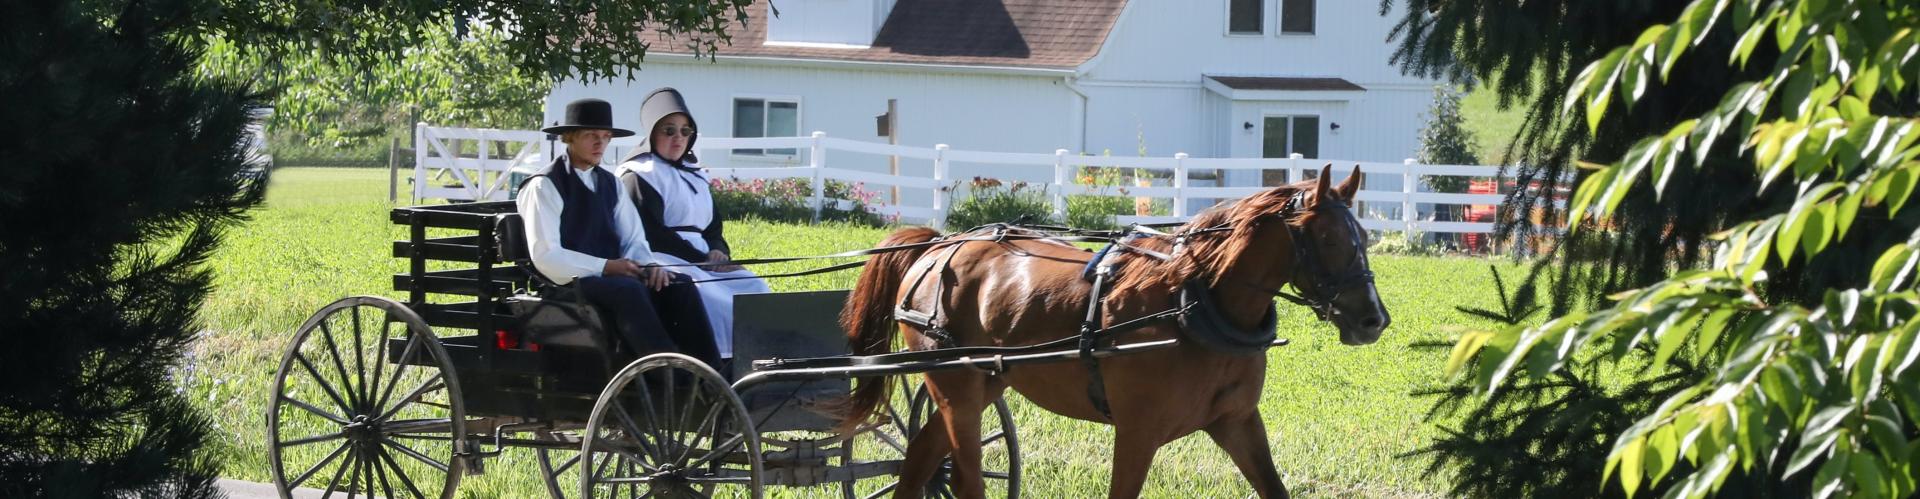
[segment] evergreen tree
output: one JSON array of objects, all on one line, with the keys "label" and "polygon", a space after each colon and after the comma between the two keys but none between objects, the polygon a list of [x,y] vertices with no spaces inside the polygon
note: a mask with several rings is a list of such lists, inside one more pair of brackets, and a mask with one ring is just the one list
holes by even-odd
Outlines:
[{"label": "evergreen tree", "polygon": [[[1434,101],[1428,112],[1426,123],[1417,136],[1420,144],[1415,160],[1422,164],[1435,165],[1477,165],[1480,161],[1474,150],[1475,139],[1472,132],[1466,128],[1464,118],[1460,112],[1461,92],[1450,86],[1435,86],[1434,91]],[[1455,176],[1425,176],[1420,179],[1432,192],[1449,193],[1465,193],[1469,185],[1467,178]],[[1435,205],[1436,218],[1445,221],[1457,221],[1463,219],[1464,205]],[[1457,240],[1458,234],[1445,234],[1449,240]]]},{"label": "evergreen tree", "polygon": [[203,264],[220,239],[260,197],[264,182],[242,174],[246,163],[240,147],[250,110],[260,102],[245,85],[188,78],[196,53],[167,35],[154,23],[170,2],[130,3],[115,23],[105,24],[74,2],[20,2],[0,18],[0,96],[0,149],[12,164],[0,189],[0,260],[8,263],[4,286],[0,286],[0,319],[7,342],[0,373],[9,388],[0,391],[0,497],[204,496],[211,494],[218,467],[200,456],[210,423],[175,392],[168,373],[195,337],[194,313],[211,282]]},{"label": "evergreen tree", "polygon": [[0,189],[0,260],[9,264],[0,293],[0,330],[9,344],[0,354],[0,434],[0,497],[199,497],[218,495],[212,484],[219,467],[201,451],[208,437],[208,420],[175,394],[169,374],[197,334],[196,313],[211,284],[206,259],[264,193],[265,171],[251,168],[242,140],[269,96],[246,77],[195,74],[211,40],[228,40],[239,51],[270,58],[309,52],[348,68],[394,61],[440,27],[473,19],[516,34],[501,45],[517,70],[554,77],[631,77],[650,42],[632,34],[644,25],[706,54],[723,41],[723,26],[744,19],[748,0],[520,3],[467,0],[336,1],[332,0],[29,0],[9,3],[0,26],[0,152],[11,163]]}]

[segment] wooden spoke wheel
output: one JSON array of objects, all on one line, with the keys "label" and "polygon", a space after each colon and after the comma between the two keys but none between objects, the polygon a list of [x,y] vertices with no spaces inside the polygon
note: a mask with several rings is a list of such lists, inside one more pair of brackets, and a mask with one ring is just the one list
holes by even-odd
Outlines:
[{"label": "wooden spoke wheel", "polygon": [[578,464],[580,498],[763,497],[761,443],[742,401],[721,376],[706,365],[690,357],[671,353],[650,355],[632,363],[615,375],[597,400],[588,422]]},{"label": "wooden spoke wheel", "polygon": [[[933,403],[924,385],[900,383],[892,399],[883,409],[886,420],[869,432],[877,442],[863,443],[859,456],[866,461],[903,460],[908,446],[927,422],[939,416],[938,407]],[[981,422],[983,479],[988,497],[1018,498],[1021,475],[1021,461],[1019,444],[1013,415],[1004,396],[987,408]],[[843,486],[843,497],[872,499],[891,496],[899,481],[897,474],[881,480],[868,480]],[[936,498],[956,498],[953,488],[953,460],[949,456],[944,458],[931,480],[926,485],[923,497]]]},{"label": "wooden spoke wheel", "polygon": [[266,416],[270,434],[269,453],[275,485],[283,497],[290,497],[293,488],[308,487],[345,493],[349,497],[375,495],[388,498],[451,498],[462,474],[459,456],[465,449],[465,413],[447,353],[424,321],[401,303],[381,297],[351,297],[334,302],[313,315],[297,331],[279,366]]}]

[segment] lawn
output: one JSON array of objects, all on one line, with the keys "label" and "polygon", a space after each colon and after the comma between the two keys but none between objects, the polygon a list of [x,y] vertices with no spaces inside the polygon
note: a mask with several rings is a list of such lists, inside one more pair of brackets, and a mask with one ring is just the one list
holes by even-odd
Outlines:
[{"label": "lawn", "polygon": [[[1447,477],[1424,475],[1425,460],[1402,455],[1427,443],[1439,430],[1421,421],[1429,402],[1409,394],[1439,383],[1445,351],[1413,347],[1417,343],[1446,339],[1452,326],[1489,326],[1454,312],[1454,306],[1489,306],[1493,299],[1488,260],[1462,257],[1434,258],[1379,255],[1372,260],[1382,297],[1393,313],[1395,323],[1378,344],[1362,347],[1341,346],[1332,327],[1314,321],[1309,311],[1290,305],[1280,307],[1281,335],[1294,344],[1271,350],[1262,404],[1276,461],[1292,491],[1303,497],[1387,497],[1436,496],[1445,490]],[[405,271],[402,261],[391,257],[389,241],[403,238],[403,229],[388,222],[384,169],[297,168],[276,171],[266,204],[252,212],[252,220],[231,234],[213,260],[217,285],[200,318],[205,330],[180,378],[182,388],[216,419],[219,437],[215,444],[229,478],[270,482],[265,447],[264,409],[274,371],[291,333],[309,313],[338,298],[362,293],[395,297],[389,275]],[[1025,465],[1023,495],[1040,498],[1104,496],[1111,429],[1047,414],[1015,398],[1013,402]],[[1204,435],[1194,434],[1160,450],[1148,482],[1147,497],[1243,497],[1251,491],[1229,460]],[[742,221],[729,223],[729,233],[739,257],[816,254],[867,247],[885,235],[884,230],[849,226],[802,226]],[[514,450],[488,462],[487,474],[465,478],[460,497],[542,497],[530,452]],[[849,288],[855,274],[842,273],[773,281],[776,291]],[[774,489],[770,497],[838,497],[838,488]],[[762,273],[803,268],[796,264],[762,269]]]}]

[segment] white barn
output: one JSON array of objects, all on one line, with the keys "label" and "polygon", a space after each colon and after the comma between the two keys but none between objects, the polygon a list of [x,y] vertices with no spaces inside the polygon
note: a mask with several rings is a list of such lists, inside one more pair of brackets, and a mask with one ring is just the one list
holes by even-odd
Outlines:
[{"label": "white barn", "polygon": [[[1393,162],[1412,157],[1434,82],[1400,74],[1388,61],[1393,47],[1385,39],[1397,15],[1380,16],[1377,2],[1301,0],[1218,0],[1195,2],[1129,2],[1122,0],[779,0],[775,18],[764,1],[751,6],[752,20],[729,28],[732,41],[712,60],[694,58],[672,40],[658,39],[634,82],[561,82],[547,99],[547,122],[558,120],[566,101],[594,96],[613,102],[621,126],[636,122],[640,101],[653,87],[676,86],[688,98],[704,137],[795,136],[823,130],[827,136],[881,142],[875,125],[889,98],[898,100],[899,140],[904,145],[1004,152],[1053,153],[1057,148],[1087,154],[1255,158],[1301,153],[1308,158]],[[805,151],[741,151],[701,156],[705,167],[748,167],[806,163]],[[1049,180],[1054,172],[1037,167],[953,164],[952,179],[980,175],[1010,179]],[[828,159],[835,167],[886,171],[887,158],[837,153]],[[1262,184],[1260,171],[1228,171],[1224,184],[1239,186]],[[1370,178],[1369,189],[1398,190],[1400,176]],[[927,163],[902,160],[902,173],[930,173]]]}]

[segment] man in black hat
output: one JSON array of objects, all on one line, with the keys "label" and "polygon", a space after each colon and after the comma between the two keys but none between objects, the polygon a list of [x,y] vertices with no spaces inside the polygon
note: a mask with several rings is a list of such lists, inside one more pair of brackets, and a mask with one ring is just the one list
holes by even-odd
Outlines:
[{"label": "man in black hat", "polygon": [[718,367],[719,358],[713,334],[696,290],[683,277],[656,266],[637,212],[613,175],[599,166],[611,138],[634,135],[630,131],[613,127],[611,105],[600,99],[580,99],[567,104],[564,123],[543,129],[550,134],[558,134],[567,147],[564,155],[557,157],[546,172],[527,178],[518,192],[517,207],[523,220],[529,256],[538,271],[557,284],[571,284],[589,302],[612,314],[626,343],[638,353],[681,352]]}]

